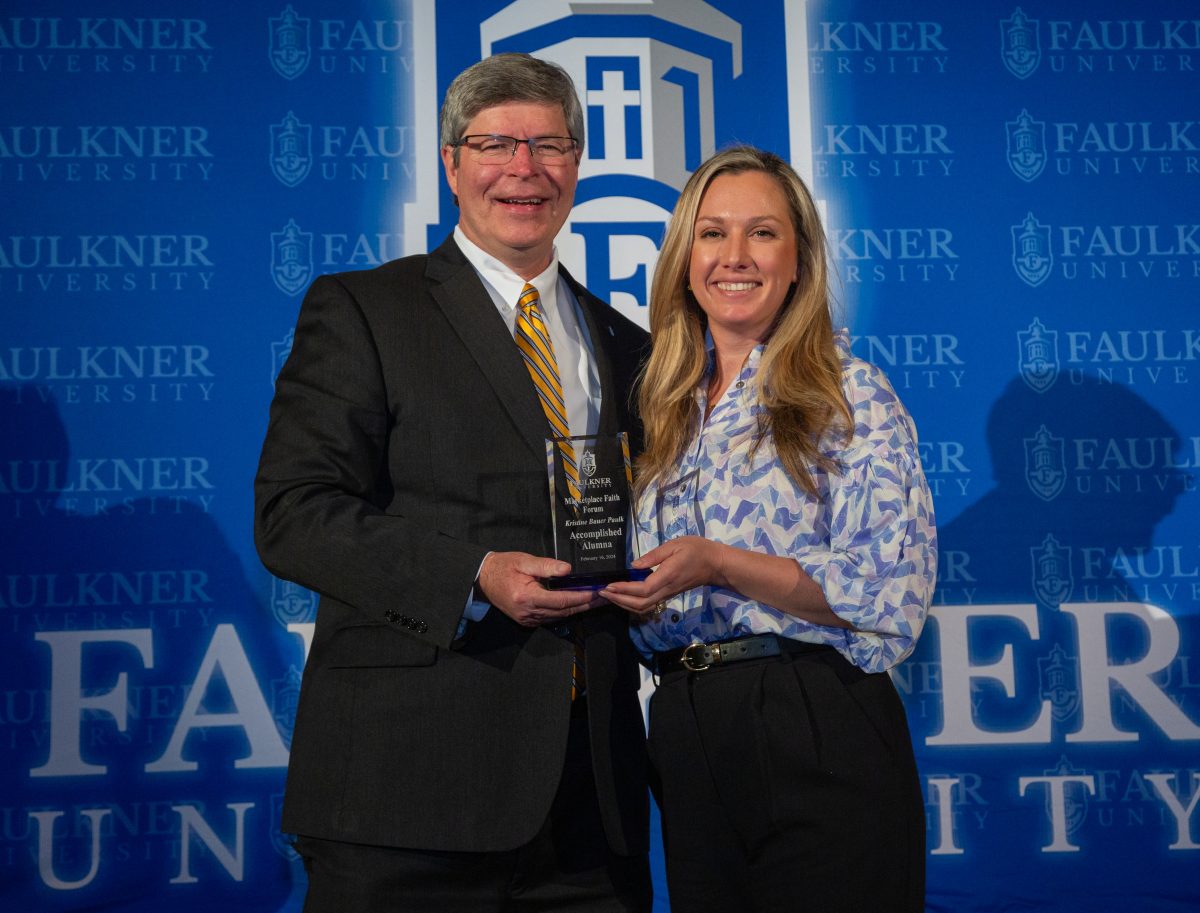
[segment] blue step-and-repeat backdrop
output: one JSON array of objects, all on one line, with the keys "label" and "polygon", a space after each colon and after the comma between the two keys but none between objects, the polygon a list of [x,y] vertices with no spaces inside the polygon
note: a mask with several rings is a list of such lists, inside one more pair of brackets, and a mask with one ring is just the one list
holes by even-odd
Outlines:
[{"label": "blue step-and-repeat backdrop", "polygon": [[942,534],[937,606],[915,655],[893,673],[910,716],[926,796],[930,911],[1189,912],[1200,906],[1200,409],[1200,7],[1181,2],[742,0],[389,0],[243,2],[6,0],[0,15],[0,739],[0,908],[9,911],[298,911],[305,878],[277,823],[298,684],[317,606],[314,595],[266,574],[251,545],[251,483],[270,397],[305,287],[319,273],[371,266],[437,244],[455,220],[437,156],[436,110],[449,79],[483,54],[516,49],[558,60],[574,75],[590,128],[575,210],[558,242],[563,261],[597,293],[641,322],[662,227],[687,173],[716,148],[739,140],[783,152],[810,181],[826,215],[840,320],[851,328],[856,353],[884,367],[917,419]]}]

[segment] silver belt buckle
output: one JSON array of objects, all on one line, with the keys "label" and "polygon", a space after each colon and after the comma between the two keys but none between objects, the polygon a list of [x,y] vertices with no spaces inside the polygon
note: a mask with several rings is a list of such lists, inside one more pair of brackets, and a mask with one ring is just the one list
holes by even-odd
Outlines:
[{"label": "silver belt buckle", "polygon": [[694,672],[702,671],[710,667],[711,663],[704,662],[701,658],[706,647],[704,643],[693,643],[684,649],[680,658],[680,662],[686,670]]}]

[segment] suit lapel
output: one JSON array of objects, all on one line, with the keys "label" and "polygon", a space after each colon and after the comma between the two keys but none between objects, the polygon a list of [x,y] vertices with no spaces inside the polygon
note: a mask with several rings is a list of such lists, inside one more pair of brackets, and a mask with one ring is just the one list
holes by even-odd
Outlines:
[{"label": "suit lapel", "polygon": [[545,457],[546,419],[524,363],[508,329],[475,271],[450,237],[429,258],[426,274],[430,281],[429,292],[491,385],[503,406],[536,456]]}]

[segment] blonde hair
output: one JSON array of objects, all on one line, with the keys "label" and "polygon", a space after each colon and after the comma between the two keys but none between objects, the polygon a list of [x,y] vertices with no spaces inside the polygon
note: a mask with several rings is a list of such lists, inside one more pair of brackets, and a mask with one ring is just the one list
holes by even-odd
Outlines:
[{"label": "blonde hair", "polygon": [[790,165],[778,156],[746,145],[717,152],[694,172],[683,189],[669,223],[652,284],[649,317],[653,350],[639,381],[638,401],[647,444],[637,463],[639,493],[677,465],[701,418],[694,394],[707,368],[705,345],[706,317],[687,285],[694,229],[702,196],[716,176],[757,171],[773,177],[786,198],[797,240],[797,276],[767,341],[758,376],[758,399],[767,409],[760,419],[755,450],[769,433],[788,477],[812,496],[818,494],[810,467],[836,470],[836,462],[820,452],[819,443],[825,432],[836,429],[848,440],[853,420],[841,388],[841,362],[835,346],[828,299],[826,249],[822,226],[810,193]]}]

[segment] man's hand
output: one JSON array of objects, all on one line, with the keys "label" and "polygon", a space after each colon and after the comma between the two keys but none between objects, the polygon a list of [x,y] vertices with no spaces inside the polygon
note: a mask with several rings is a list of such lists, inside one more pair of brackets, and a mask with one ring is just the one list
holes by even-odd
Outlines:
[{"label": "man's hand", "polygon": [[490,603],[519,624],[529,627],[558,623],[573,615],[604,603],[591,590],[548,590],[541,585],[540,578],[562,576],[570,573],[571,567],[565,562],[518,552],[493,552],[485,558],[479,573],[477,591]]}]

